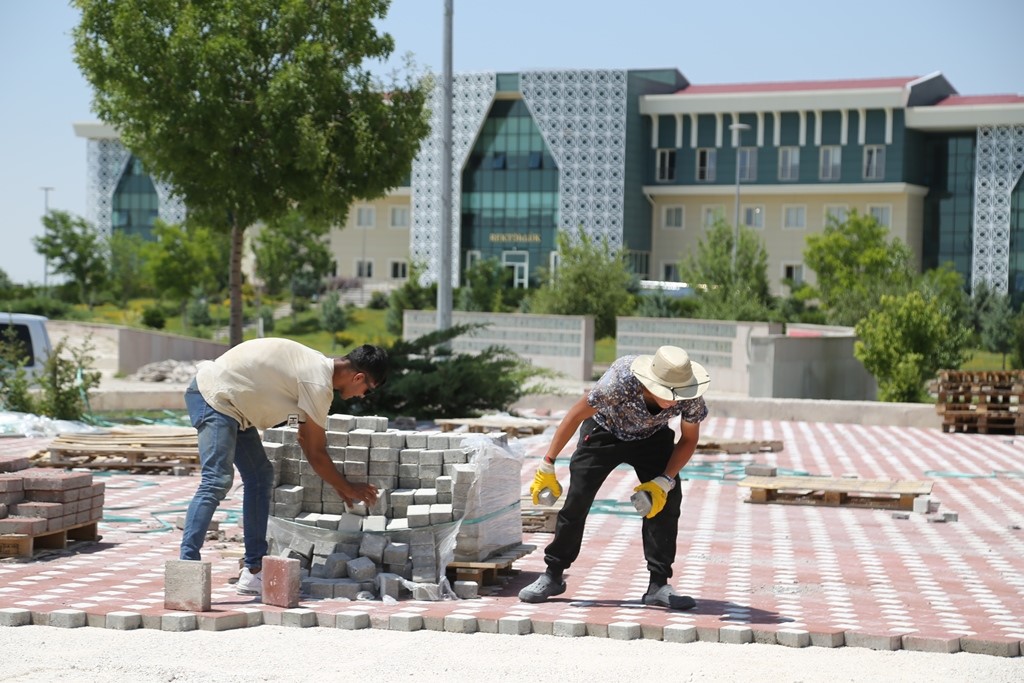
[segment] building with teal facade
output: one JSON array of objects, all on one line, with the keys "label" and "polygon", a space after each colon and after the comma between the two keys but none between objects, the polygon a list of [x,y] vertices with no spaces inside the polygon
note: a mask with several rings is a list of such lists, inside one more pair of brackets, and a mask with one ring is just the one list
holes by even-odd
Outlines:
[{"label": "building with teal facade", "polygon": [[[451,254],[440,254],[441,190],[440,87],[434,92],[432,128],[413,164],[410,183],[382,198],[353,205],[348,221],[330,234],[338,273],[386,288],[400,283],[417,264],[426,280],[437,280],[441,258],[450,259],[454,286],[467,266],[480,259],[495,259],[509,269],[514,286],[536,286],[541,269],[557,268],[557,234],[579,230],[625,252],[634,271],[646,280],[678,281],[678,263],[695,250],[716,220],[755,229],[769,253],[769,279],[782,294],[785,282],[814,281],[802,264],[806,237],[854,211],[873,216],[910,247],[921,270],[951,262],[969,285],[982,281],[1024,299],[1024,95],[961,96],[940,72],[919,77],[708,85],[692,84],[676,69],[643,70],[557,70],[459,74],[453,78],[453,146]],[[77,134],[88,139],[90,219],[104,229],[146,233],[155,216],[171,222],[183,220],[186,209],[161,184],[152,182],[110,128],[94,124],[76,124]]]}]

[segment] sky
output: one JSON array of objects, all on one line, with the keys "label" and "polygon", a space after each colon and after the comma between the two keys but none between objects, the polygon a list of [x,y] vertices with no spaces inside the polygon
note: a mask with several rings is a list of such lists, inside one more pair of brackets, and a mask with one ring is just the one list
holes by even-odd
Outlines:
[{"label": "sky", "polygon": [[[960,94],[1024,94],[1024,2],[1018,0],[862,0],[852,3],[811,0],[735,0],[731,3],[687,0],[453,0],[453,67],[456,72],[512,72],[530,69],[593,68],[676,68],[693,84],[920,76],[941,71]],[[91,109],[92,92],[72,59],[70,32],[80,16],[65,0],[0,0],[0,267],[14,282],[43,284],[45,263],[32,244],[32,237],[43,234],[41,219],[47,207],[86,217],[86,140],[75,136],[72,123],[98,121]],[[394,0],[381,28],[395,38],[395,59],[374,69],[384,74],[404,55],[411,54],[417,65],[440,73],[443,66],[444,0]]]}]

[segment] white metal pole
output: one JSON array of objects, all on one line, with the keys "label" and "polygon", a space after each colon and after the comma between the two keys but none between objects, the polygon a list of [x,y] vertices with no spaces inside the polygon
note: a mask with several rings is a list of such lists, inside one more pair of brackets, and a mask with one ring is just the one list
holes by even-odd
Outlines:
[{"label": "white metal pole", "polygon": [[444,35],[443,56],[441,136],[442,145],[440,242],[438,252],[437,328],[441,330],[450,328],[452,323],[452,243],[453,221],[452,198],[452,100],[453,96],[452,37],[453,0],[445,0],[444,19]]}]

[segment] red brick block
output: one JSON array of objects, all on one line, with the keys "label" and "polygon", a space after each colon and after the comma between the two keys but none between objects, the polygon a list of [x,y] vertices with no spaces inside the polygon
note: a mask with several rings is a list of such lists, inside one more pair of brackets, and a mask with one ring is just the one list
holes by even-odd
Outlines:
[{"label": "red brick block", "polygon": [[300,571],[301,567],[299,559],[265,556],[262,563],[263,587],[262,600],[264,604],[287,608],[298,607],[301,582]]},{"label": "red brick block", "polygon": [[92,474],[49,470],[44,468],[31,468],[21,472],[26,491],[63,491],[92,485]]},{"label": "red brick block", "polygon": [[0,472],[16,472],[30,468],[31,462],[27,456],[9,455],[0,455]]},{"label": "red brick block", "polygon": [[10,491],[12,492],[0,493],[0,504],[11,505],[22,502],[25,498],[23,491]]},{"label": "red brick block", "polygon": [[4,519],[0,519],[0,535],[21,534],[33,536],[40,535],[46,533],[48,529],[48,520],[41,518],[17,517],[9,517]]},{"label": "red brick block", "polygon": [[88,491],[87,487],[73,488],[75,489],[47,491],[39,490],[32,491],[31,497],[33,501],[66,503],[78,501],[82,491]]},{"label": "red brick block", "polygon": [[105,482],[95,482],[91,484],[91,496],[103,496],[105,489]]},{"label": "red brick block", "polygon": [[0,474],[0,493],[17,492],[23,491],[23,480],[20,475],[4,474]]},{"label": "red brick block", "polygon": [[12,515],[23,517],[35,517],[49,519],[58,518],[66,514],[63,504],[46,502],[25,501],[12,506],[11,511]]}]

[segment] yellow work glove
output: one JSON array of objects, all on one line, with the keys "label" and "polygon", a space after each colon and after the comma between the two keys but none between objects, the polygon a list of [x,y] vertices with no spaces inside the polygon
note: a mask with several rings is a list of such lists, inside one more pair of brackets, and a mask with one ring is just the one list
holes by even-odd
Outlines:
[{"label": "yellow work glove", "polygon": [[543,459],[538,468],[530,488],[532,499],[534,505],[539,505],[539,495],[543,489],[549,488],[556,498],[560,497],[562,492],[562,488],[555,475],[554,465]]},{"label": "yellow work glove", "polygon": [[650,510],[644,517],[650,519],[654,517],[661,512],[664,507],[667,500],[667,493],[673,489],[675,484],[674,480],[662,475],[660,475],[651,481],[645,482],[634,488],[635,492],[643,491],[650,495],[652,504]]}]

